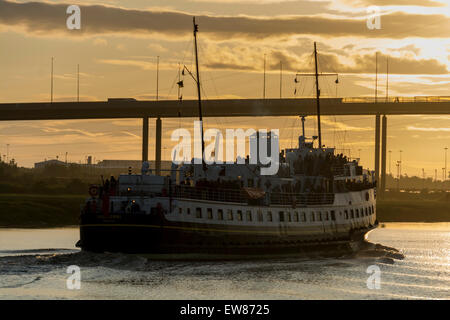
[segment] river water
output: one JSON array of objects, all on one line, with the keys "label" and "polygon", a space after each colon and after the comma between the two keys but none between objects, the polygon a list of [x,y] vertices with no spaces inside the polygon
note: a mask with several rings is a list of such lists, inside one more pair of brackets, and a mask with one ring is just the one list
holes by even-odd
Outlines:
[{"label": "river water", "polygon": [[[77,228],[53,229],[0,229],[0,299],[241,299],[450,299],[450,223],[422,224],[389,223],[369,233],[368,241],[398,249],[401,254],[387,255],[358,254],[337,258],[300,258],[292,256],[262,260],[168,261],[152,256],[109,253],[99,254],[80,252],[74,245],[79,238]],[[80,289],[68,289],[67,280],[70,275],[66,269],[72,265],[80,266]],[[374,270],[372,266],[378,266],[380,273],[367,273],[368,268]],[[379,290],[372,280],[377,276],[379,280]]]}]

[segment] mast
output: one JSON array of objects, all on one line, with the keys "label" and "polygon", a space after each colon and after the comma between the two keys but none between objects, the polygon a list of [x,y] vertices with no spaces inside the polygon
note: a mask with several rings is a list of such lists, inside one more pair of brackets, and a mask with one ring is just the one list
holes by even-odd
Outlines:
[{"label": "mast", "polygon": [[178,69],[178,80],[177,85],[178,83],[178,88],[177,95],[179,101],[180,99],[180,93],[181,85],[181,81],[180,77],[181,79],[180,63],[179,62]]},{"label": "mast", "polygon": [[300,116],[302,123],[302,133],[303,137],[307,138],[306,137],[305,132],[305,116]]},{"label": "mast", "polygon": [[314,42],[314,46],[315,68],[315,73],[297,73],[294,82],[298,83],[297,77],[300,76],[311,76],[315,77],[316,91],[317,113],[318,129],[319,147],[322,148],[321,126],[320,117],[320,97],[319,80],[319,76],[332,76],[336,76],[336,78],[335,83],[339,83],[338,77],[338,73],[322,73],[319,75],[318,70],[318,60],[317,55],[316,42]]},{"label": "mast", "polygon": [[316,92],[317,112],[318,131],[319,147],[320,148],[322,148],[321,128],[320,115],[320,96],[319,81],[318,66],[317,55],[316,42],[314,42],[314,48],[315,66],[315,70],[316,88]]},{"label": "mast", "polygon": [[206,165],[203,159],[204,149],[204,140],[203,127],[202,118],[201,97],[201,89],[199,72],[198,55],[197,38],[198,26],[195,21],[195,17],[193,18],[194,36],[195,51],[196,69],[196,79],[198,95],[198,102],[199,116],[201,135],[201,144],[202,150],[201,148],[202,165],[204,170],[206,169]]}]

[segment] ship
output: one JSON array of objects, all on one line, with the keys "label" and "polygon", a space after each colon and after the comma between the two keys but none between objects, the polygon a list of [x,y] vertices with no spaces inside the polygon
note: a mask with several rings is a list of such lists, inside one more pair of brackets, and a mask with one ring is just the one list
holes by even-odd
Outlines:
[{"label": "ship", "polygon": [[[256,159],[237,159],[232,163],[218,163],[206,164],[204,160],[194,159],[180,163],[173,163],[168,175],[156,175],[149,167],[148,162],[143,162],[140,174],[130,171],[119,176],[117,180],[113,177],[100,185],[90,185],[89,196],[82,207],[80,217],[80,239],[77,245],[86,251],[165,254],[186,253],[256,255],[314,252],[347,248],[357,248],[359,244],[364,243],[366,234],[378,226],[376,215],[376,180],[373,171],[365,170],[356,159],[351,159],[322,144],[320,122],[320,92],[318,84],[317,51],[314,43],[318,136],[306,137],[304,124],[306,116],[301,116],[303,124],[297,147],[280,150],[277,174],[267,175],[260,174],[267,165],[261,162],[256,149]],[[202,118],[197,46],[198,26],[194,19],[194,32],[196,59],[199,117],[202,125]],[[258,132],[251,138],[266,143],[269,151],[278,138],[273,132],[262,134]],[[204,150],[203,129],[201,125],[201,139],[202,155]]]}]

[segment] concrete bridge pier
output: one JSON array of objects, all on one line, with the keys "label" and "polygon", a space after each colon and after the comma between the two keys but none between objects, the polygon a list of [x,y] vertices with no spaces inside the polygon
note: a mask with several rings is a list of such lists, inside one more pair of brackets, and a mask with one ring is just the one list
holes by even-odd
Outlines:
[{"label": "concrete bridge pier", "polygon": [[[375,120],[375,178],[377,182],[377,193],[379,197],[382,197],[385,191],[386,187],[386,166],[387,144],[387,116],[384,114],[381,120],[381,115],[377,114]],[[381,149],[381,173],[380,170],[380,147]]]},{"label": "concrete bridge pier", "polygon": [[375,118],[375,179],[377,182],[377,186],[378,186],[377,190],[380,190],[379,180],[380,172],[380,114],[377,114]]},{"label": "concrete bridge pier", "polygon": [[155,137],[156,141],[155,142],[155,167],[156,175],[160,175],[161,173],[161,150],[162,130],[162,122],[160,117],[159,116],[156,120],[156,126],[155,131],[156,129]]},{"label": "concrete bridge pier", "polygon": [[379,192],[381,196],[383,196],[385,192],[386,186],[386,163],[387,141],[387,119],[386,115],[383,115],[382,120],[382,127],[381,148],[381,175]]},{"label": "concrete bridge pier", "polygon": [[[161,172],[161,151],[162,129],[162,123],[161,118],[158,117],[156,120],[155,137],[155,171],[158,176]],[[149,119],[146,115],[144,118],[143,116],[142,147],[142,161],[148,161],[148,154],[149,132]]]},{"label": "concrete bridge pier", "polygon": [[148,150],[149,130],[149,119],[146,115],[144,118],[143,116],[143,120],[142,143],[142,161],[148,161]]}]

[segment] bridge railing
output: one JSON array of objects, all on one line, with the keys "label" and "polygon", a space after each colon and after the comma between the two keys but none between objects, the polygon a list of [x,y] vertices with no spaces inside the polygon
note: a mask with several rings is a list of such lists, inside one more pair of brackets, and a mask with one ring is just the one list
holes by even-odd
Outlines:
[{"label": "bridge railing", "polygon": [[[377,97],[377,103],[404,103],[425,102],[450,102],[450,96],[425,96],[403,97],[397,97]],[[342,103],[375,103],[375,97],[347,97],[342,99]]]}]

